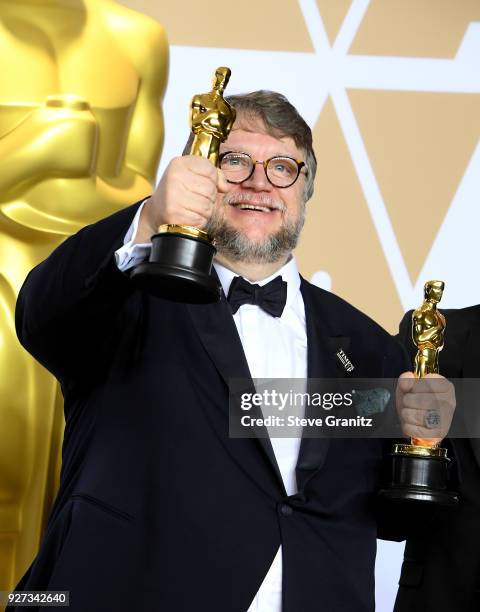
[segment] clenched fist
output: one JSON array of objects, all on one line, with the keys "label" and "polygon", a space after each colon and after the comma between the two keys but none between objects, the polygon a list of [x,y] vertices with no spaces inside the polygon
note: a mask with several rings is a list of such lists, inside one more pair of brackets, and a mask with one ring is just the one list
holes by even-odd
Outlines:
[{"label": "clenched fist", "polygon": [[419,444],[431,446],[440,442],[448,433],[453,417],[456,403],[454,386],[445,378],[437,374],[429,374],[422,378],[416,378],[412,372],[405,372],[399,377],[396,393],[396,404],[404,435],[415,439]]},{"label": "clenched fist", "polygon": [[214,166],[209,160],[196,156],[183,156],[172,159],[167,167],[155,192],[143,208],[139,226],[135,239],[136,244],[150,242],[151,236],[157,232],[159,226],[163,224],[179,224],[202,228],[208,221],[217,202],[217,194],[228,192],[229,186],[221,171]]}]

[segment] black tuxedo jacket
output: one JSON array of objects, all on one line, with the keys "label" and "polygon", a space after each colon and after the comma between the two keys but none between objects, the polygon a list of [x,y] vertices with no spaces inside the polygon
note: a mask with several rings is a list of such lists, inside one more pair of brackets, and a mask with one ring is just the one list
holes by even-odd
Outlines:
[{"label": "black tuxedo jacket", "polygon": [[[459,506],[453,509],[440,510],[429,525],[424,526],[422,537],[408,538],[395,608],[395,612],[478,612],[480,608],[480,439],[454,439],[449,442],[453,446],[458,474]],[[456,310],[443,310],[447,323],[444,348],[439,357],[440,374],[453,378],[480,378],[480,305]],[[413,356],[415,351],[411,338],[411,313],[407,313],[401,323],[399,336]]]},{"label": "black tuxedo jacket", "polygon": [[[69,589],[72,612],[153,612],[246,612],[281,544],[283,548],[283,612],[372,612],[374,608],[374,564],[377,530],[387,537],[402,538],[404,534],[389,518],[381,528],[375,503],[385,445],[383,441],[303,439],[296,468],[299,494],[287,497],[269,439],[230,439],[228,433],[228,379],[251,376],[226,298],[212,305],[187,305],[168,302],[139,292],[114,263],[113,253],[121,244],[136,211],[136,205],[87,228],[66,241],[29,275],[19,297],[16,322],[19,337],[24,346],[59,379],[64,393],[66,421],[61,486],[40,552],[18,587],[26,590]],[[308,376],[331,377],[348,375],[334,354],[342,348],[356,368],[351,375],[363,377],[395,377],[409,366],[405,350],[373,321],[339,298],[302,280],[308,339]]]}]

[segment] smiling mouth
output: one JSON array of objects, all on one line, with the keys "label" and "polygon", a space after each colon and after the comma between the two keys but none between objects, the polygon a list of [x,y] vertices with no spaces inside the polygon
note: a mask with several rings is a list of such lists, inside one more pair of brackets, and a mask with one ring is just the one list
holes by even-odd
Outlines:
[{"label": "smiling mouth", "polygon": [[260,205],[248,203],[231,203],[232,206],[241,210],[248,210],[262,212],[267,212],[267,213],[279,210],[277,207],[272,207],[265,205]]},{"label": "smiling mouth", "polygon": [[250,198],[245,198],[233,199],[229,201],[224,202],[233,207],[243,211],[250,211],[267,213],[271,213],[276,211],[283,212],[284,208],[280,202],[276,202],[270,199],[261,200],[254,201]]}]

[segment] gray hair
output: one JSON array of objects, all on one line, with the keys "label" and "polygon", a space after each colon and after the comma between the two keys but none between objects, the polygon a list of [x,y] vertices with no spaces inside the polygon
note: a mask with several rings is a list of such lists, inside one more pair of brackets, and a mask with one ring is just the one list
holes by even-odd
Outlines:
[{"label": "gray hair", "polygon": [[[237,113],[237,122],[239,115],[246,120],[260,119],[265,126],[267,133],[274,137],[291,137],[296,146],[304,151],[305,157],[306,172],[304,194],[304,203],[312,197],[314,189],[314,182],[317,166],[316,156],[313,149],[312,132],[308,125],[295,108],[284,95],[272,91],[260,90],[254,92],[229,96],[225,98],[235,109]],[[193,134],[191,134],[183,153],[188,155],[193,139]]]}]

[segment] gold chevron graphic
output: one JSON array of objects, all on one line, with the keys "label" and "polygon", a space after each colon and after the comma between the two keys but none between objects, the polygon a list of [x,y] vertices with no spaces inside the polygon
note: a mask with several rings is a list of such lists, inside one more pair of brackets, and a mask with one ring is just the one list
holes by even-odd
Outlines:
[{"label": "gold chevron graphic", "polygon": [[352,302],[379,322],[385,324],[400,320],[403,312],[393,279],[388,268],[343,135],[332,103],[328,99],[314,129],[314,144],[318,159],[318,170],[315,195],[307,205],[307,221],[297,252],[301,271],[308,279],[315,271],[322,270],[328,271],[332,278],[332,291]]},{"label": "gold chevron graphic", "polygon": [[316,0],[317,5],[321,15],[330,42],[332,45],[348,11],[351,5],[352,0]]},{"label": "gold chevron graphic", "polygon": [[350,54],[414,57],[453,58],[456,54],[459,45],[470,22],[480,21],[480,3],[476,0],[372,0],[355,39],[350,49]]},{"label": "gold chevron graphic", "polygon": [[[480,96],[475,94],[368,91],[349,91],[349,96],[372,164],[413,284],[418,280],[418,276],[448,210],[480,135]],[[421,227],[421,236],[414,228]]]}]

